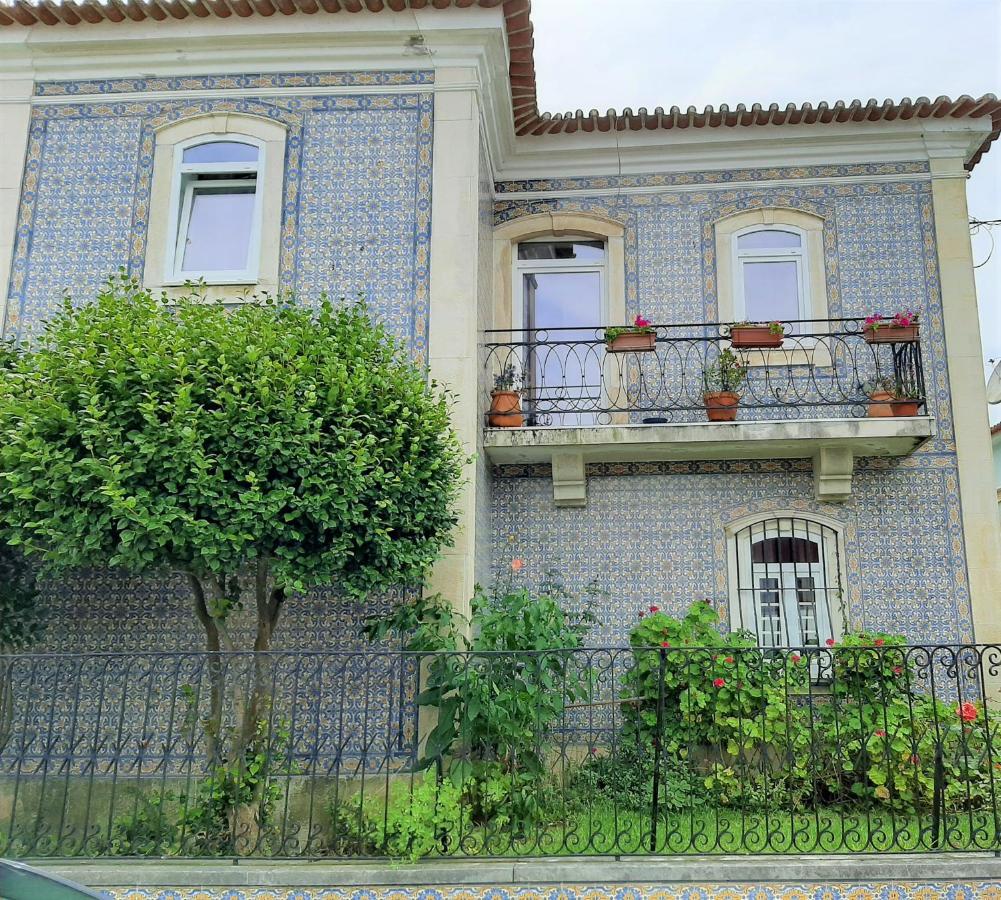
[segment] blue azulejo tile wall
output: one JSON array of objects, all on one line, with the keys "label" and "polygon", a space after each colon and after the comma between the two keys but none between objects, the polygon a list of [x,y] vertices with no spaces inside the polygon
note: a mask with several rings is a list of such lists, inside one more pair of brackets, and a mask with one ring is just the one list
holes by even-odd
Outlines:
[{"label": "blue azulejo tile wall", "polygon": [[[77,303],[92,297],[107,276],[123,266],[130,274],[143,274],[149,218],[167,211],[149,208],[155,132],[163,124],[208,113],[241,112],[274,119],[287,127],[281,219],[280,286],[313,303],[324,290],[335,298],[365,295],[376,313],[408,346],[417,360],[425,359],[428,327],[434,72],[288,73],[75,82],[42,82],[36,88],[9,289],[7,336],[29,337],[56,308],[67,290]],[[189,649],[203,642],[183,580],[169,576],[138,579],[114,572],[88,572],[45,586],[51,614],[45,646],[55,650]],[[291,600],[278,633],[279,647],[348,649],[357,642],[360,618],[393,600],[388,596],[362,607],[329,591]]]},{"label": "blue azulejo tile wall", "polygon": [[[19,337],[35,331],[67,290],[79,302],[91,297],[105,278],[121,267],[138,276],[143,271],[148,217],[167,212],[149,208],[155,129],[166,123],[209,113],[235,111],[276,119],[288,128],[283,191],[279,286],[311,302],[324,290],[335,297],[365,295],[379,316],[422,358],[426,348],[428,305],[433,95],[419,87],[433,83],[433,72],[416,71],[212,76],[178,79],[126,79],[117,81],[40,83],[31,125],[9,293],[8,330]],[[310,95],[308,89],[357,86],[385,89],[377,92]],[[279,89],[296,89],[296,94],[268,94]],[[241,93],[219,99],[221,89]]]},{"label": "blue azulejo tile wall", "polygon": [[754,512],[765,517],[777,510],[814,511],[841,523],[845,547],[844,619],[848,626],[902,631],[914,641],[970,641],[972,632],[930,189],[926,164],[916,162],[498,183],[495,223],[543,211],[592,213],[618,221],[624,226],[627,315],[640,313],[660,323],[709,322],[718,320],[714,222],[738,210],[775,207],[802,209],[822,217],[829,316],[851,317],[908,308],[921,312],[923,361],[936,436],[910,458],[857,460],[852,500],[840,505],[815,503],[810,461],[702,462],[590,466],[586,508],[555,508],[547,469],[508,466],[493,469],[491,552],[495,571],[506,569],[513,555],[526,559],[526,580],[556,568],[579,594],[592,582],[608,591],[593,639],[603,643],[622,643],[639,610],[652,603],[679,613],[694,599],[708,598],[726,615],[729,594],[725,526]]}]

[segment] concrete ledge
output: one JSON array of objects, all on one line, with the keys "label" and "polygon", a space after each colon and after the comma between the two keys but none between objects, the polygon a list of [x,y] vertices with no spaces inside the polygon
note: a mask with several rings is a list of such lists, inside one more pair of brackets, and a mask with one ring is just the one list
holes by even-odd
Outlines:
[{"label": "concrete ledge", "polygon": [[830,856],[719,856],[663,858],[561,858],[506,861],[447,861],[407,864],[345,862],[245,861],[226,863],[187,861],[94,861],[76,862],[26,861],[32,865],[97,889],[214,888],[280,887],[284,888],[375,887],[544,886],[603,884],[820,884],[910,882],[962,883],[1001,880],[1001,859],[990,853]]},{"label": "concrete ledge", "polygon": [[615,425],[565,428],[554,427],[486,429],[483,436],[484,449],[491,461],[502,464],[551,462],[554,453],[571,450],[581,453],[585,462],[667,461],[693,459],[747,459],[810,458],[822,448],[848,448],[854,456],[900,456],[909,454],[935,434],[934,422],[929,416],[834,420],[820,419],[643,425]]}]

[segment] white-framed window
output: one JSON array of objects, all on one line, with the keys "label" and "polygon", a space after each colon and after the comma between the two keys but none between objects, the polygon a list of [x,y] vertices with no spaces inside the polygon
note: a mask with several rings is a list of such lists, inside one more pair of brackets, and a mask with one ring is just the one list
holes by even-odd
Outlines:
[{"label": "white-framed window", "polygon": [[842,566],[841,532],[830,524],[792,516],[778,516],[753,521],[732,532],[729,537],[731,581],[731,621],[734,628],[748,631],[756,636],[760,647],[824,648],[830,639],[837,640],[841,631]]},{"label": "white-framed window", "polygon": [[253,137],[229,133],[199,136],[177,144],[175,148],[166,258],[167,281],[178,283],[202,280],[210,284],[252,284],[257,281],[261,247],[262,181],[265,168],[265,142]]},{"label": "white-framed window", "polygon": [[[600,238],[581,236],[541,236],[518,242],[513,262],[514,309],[516,326],[527,330],[528,357],[523,361],[530,418],[542,418],[537,424],[570,425],[592,425],[598,418],[587,407],[601,408],[603,395],[602,374],[603,348],[595,348],[595,337],[607,323],[607,244]],[[554,408],[568,403],[582,412],[568,413],[549,413]]]},{"label": "white-framed window", "polygon": [[809,320],[815,317],[811,304],[807,241],[805,233],[795,226],[782,224],[767,225],[756,224],[735,232],[732,237],[732,253],[734,280],[734,315],[737,321],[759,322]]}]

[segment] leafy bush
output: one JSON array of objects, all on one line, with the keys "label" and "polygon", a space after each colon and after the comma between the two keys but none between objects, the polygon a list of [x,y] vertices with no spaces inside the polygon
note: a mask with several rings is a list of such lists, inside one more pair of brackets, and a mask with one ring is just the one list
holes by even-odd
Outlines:
[{"label": "leafy bush", "polygon": [[108,855],[143,857],[173,855],[179,851],[179,828],[176,822],[176,796],[170,791],[151,794],[140,794],[132,811],[115,818],[112,824],[110,838],[107,847],[101,850]]},{"label": "leafy bush", "polygon": [[329,810],[332,831],[329,846],[334,855],[386,855],[414,860],[441,852],[456,852],[456,843],[461,842],[466,853],[472,850],[472,824],[469,802],[464,796],[465,785],[456,785],[449,779],[438,779],[431,769],[416,777],[412,785],[405,781],[393,783],[385,793],[380,791],[373,796],[356,795],[352,798],[331,803]]},{"label": "leafy bush", "polygon": [[[537,592],[508,583],[489,594],[478,588],[472,601],[471,638],[464,638],[459,617],[438,598],[416,598],[386,616],[370,618],[365,633],[377,640],[394,631],[405,636],[407,649],[433,652],[417,703],[437,709],[437,723],[426,740],[424,764],[442,760],[454,785],[500,778],[507,779],[505,815],[518,828],[540,816],[539,784],[546,776],[544,755],[549,731],[565,713],[567,704],[588,697],[591,673],[577,669],[579,658],[575,653],[594,618],[586,608],[579,616],[568,612],[569,598],[558,583],[549,581]],[[473,805],[483,807],[482,799],[492,792],[481,787]]]}]

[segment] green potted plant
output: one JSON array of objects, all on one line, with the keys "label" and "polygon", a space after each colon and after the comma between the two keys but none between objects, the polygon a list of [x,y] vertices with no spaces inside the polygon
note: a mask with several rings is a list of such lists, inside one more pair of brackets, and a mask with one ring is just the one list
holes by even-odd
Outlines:
[{"label": "green potted plant", "polygon": [[892,316],[873,314],[866,317],[863,327],[863,336],[867,343],[911,343],[917,341],[919,329],[917,312],[905,310],[896,313]]},{"label": "green potted plant", "polygon": [[637,315],[632,326],[616,326],[605,328],[604,335],[607,352],[618,353],[631,351],[636,352],[646,352],[655,350],[656,330],[649,320],[641,315]]},{"label": "green potted plant", "polygon": [[719,422],[736,420],[740,397],[737,391],[746,376],[746,366],[732,350],[728,348],[721,351],[717,359],[703,369],[704,400],[709,421]]},{"label": "green potted plant", "polygon": [[895,398],[893,404],[893,416],[903,417],[917,416],[920,403],[923,398],[921,393],[916,386],[899,380],[895,387]]},{"label": "green potted plant", "polygon": [[869,398],[868,417],[894,417],[894,403],[896,399],[896,384],[894,379],[882,377],[870,380],[862,386]]},{"label": "green potted plant", "polygon": [[755,323],[745,321],[732,324],[729,331],[732,346],[736,348],[777,348],[782,346],[784,335],[784,327],[781,322]]},{"label": "green potted plant", "polygon": [[494,377],[494,387],[491,393],[491,404],[488,416],[489,427],[521,427],[525,423],[521,405],[521,375],[519,370],[513,363],[509,363]]}]

